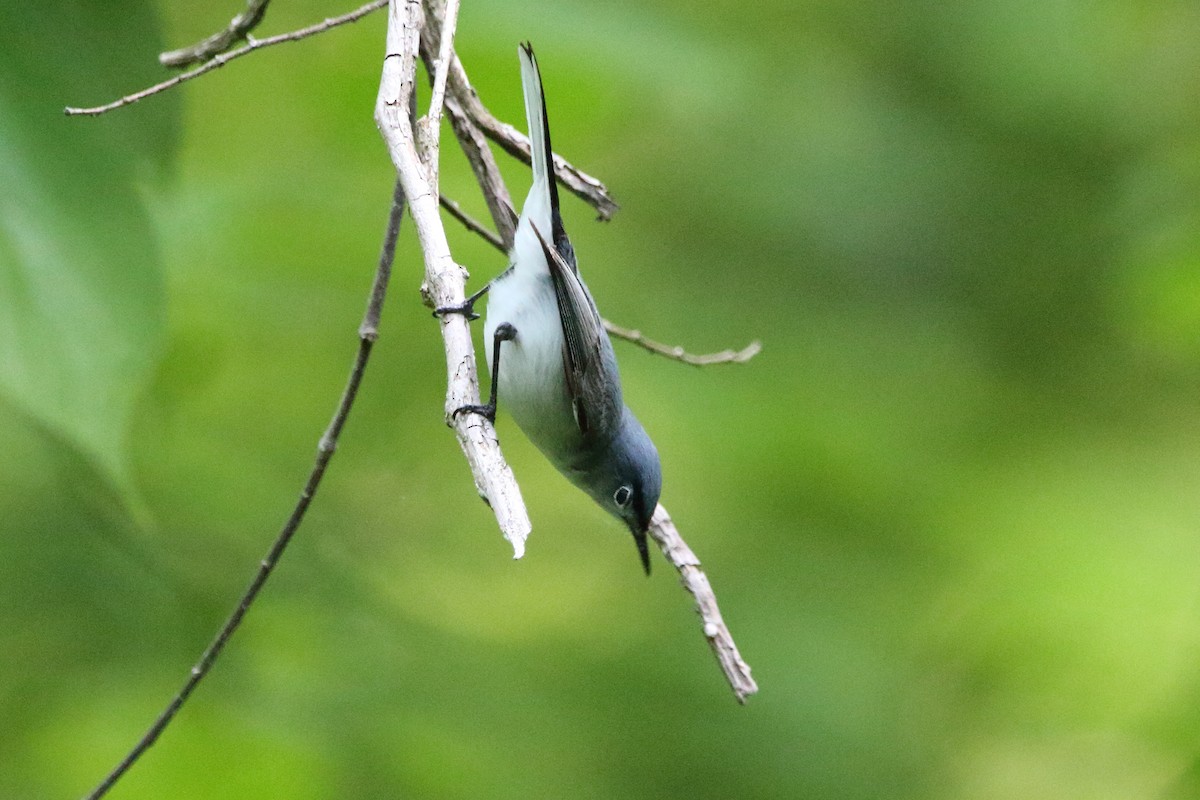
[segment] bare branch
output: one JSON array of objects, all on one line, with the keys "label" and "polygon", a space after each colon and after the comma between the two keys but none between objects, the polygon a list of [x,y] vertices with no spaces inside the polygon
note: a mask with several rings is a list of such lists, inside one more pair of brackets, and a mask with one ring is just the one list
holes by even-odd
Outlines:
[{"label": "bare branch", "polygon": [[455,33],[460,2],[456,0],[448,0],[438,21],[440,45],[438,55],[432,71],[432,90],[429,110],[425,122],[425,128],[431,136],[437,136],[440,128],[445,96],[450,59],[453,52],[453,41]]},{"label": "bare branch", "polygon": [[[465,296],[466,271],[453,260],[438,210],[438,187],[430,182],[430,171],[417,152],[414,127],[408,113],[414,98],[416,66],[422,15],[419,0],[390,0],[386,47],[375,117],[407,197],[425,261],[425,280],[421,292],[434,307],[460,304]],[[513,547],[515,557],[520,558],[531,527],[518,485],[501,452],[493,425],[477,415],[452,415],[455,408],[479,402],[479,385],[473,344],[467,320],[462,314],[443,315],[441,326],[447,357],[448,388],[444,412],[447,423],[455,432],[473,473],[477,489],[493,510],[501,530]],[[427,158],[436,159],[439,151],[435,143]]]},{"label": "bare branch", "polygon": [[145,89],[125,96],[105,105],[93,107],[68,107],[64,109],[67,116],[96,116],[126,106],[167,90],[222,66],[239,57],[260,49],[287,42],[297,41],[357,20],[386,5],[388,0],[373,0],[355,10],[340,16],[328,18],[321,22],[302,29],[262,39],[257,39],[238,49],[216,55],[201,66]]},{"label": "bare branch", "polygon": [[612,335],[635,344],[654,353],[695,366],[704,366],[728,363],[743,363],[750,360],[761,351],[762,345],[757,339],[738,352],[730,349],[715,353],[697,355],[689,353],[680,346],[667,345],[645,337],[639,330],[623,328],[607,320],[603,320],[604,327]]},{"label": "bare branch", "polygon": [[664,555],[680,574],[682,586],[693,596],[702,623],[703,631],[738,702],[744,704],[749,696],[758,692],[758,686],[751,676],[751,669],[742,658],[732,637],[722,618],[716,597],[697,557],[680,535],[665,508],[659,504],[652,518],[649,533],[659,546]]},{"label": "bare branch", "polygon": [[481,223],[462,210],[458,203],[443,195],[439,197],[439,204],[469,230],[475,233],[501,252],[506,252],[507,249],[497,234],[489,230]]},{"label": "bare branch", "polygon": [[462,110],[456,99],[448,97],[446,101],[446,110],[457,139],[474,172],[499,237],[498,249],[507,255],[515,236],[517,217],[511,198],[487,140],[481,131]]},{"label": "bare branch", "polygon": [[230,49],[237,42],[248,39],[251,31],[261,22],[270,0],[248,0],[246,9],[232,19],[226,28],[191,46],[159,54],[159,61],[164,67],[185,67],[197,63],[202,63]]},{"label": "bare branch", "polygon": [[330,423],[319,441],[316,459],[297,502],[238,604],[199,660],[191,669],[187,679],[176,695],[137,743],[122,760],[85,799],[93,800],[103,797],[157,740],[211,668],[238,627],[283,554],[304,517],[335,451],[338,439],[355,401],[373,345],[377,338],[380,315],[388,284],[405,201],[399,181],[393,195],[383,247],[359,332],[359,347],[347,382]]},{"label": "bare branch", "polygon": [[444,106],[449,57],[451,52],[459,7],[459,0],[449,0],[442,17],[431,22],[427,18],[422,30],[429,29],[435,25],[439,28],[441,45],[437,60],[431,65],[426,61],[428,74],[432,85],[431,99],[428,113],[417,124],[417,141],[420,153],[428,174],[429,183],[436,188],[439,184],[440,160],[439,156],[441,121]]}]

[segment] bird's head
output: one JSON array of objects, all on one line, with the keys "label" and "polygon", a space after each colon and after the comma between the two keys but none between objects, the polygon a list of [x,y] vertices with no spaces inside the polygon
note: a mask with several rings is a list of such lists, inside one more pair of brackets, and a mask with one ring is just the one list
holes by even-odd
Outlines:
[{"label": "bird's head", "polygon": [[650,574],[650,565],[647,532],[661,492],[661,466],[657,451],[644,429],[632,414],[626,411],[623,422],[610,447],[607,468],[602,471],[602,479],[593,486],[592,496],[607,511],[623,521],[633,535],[645,572]]}]

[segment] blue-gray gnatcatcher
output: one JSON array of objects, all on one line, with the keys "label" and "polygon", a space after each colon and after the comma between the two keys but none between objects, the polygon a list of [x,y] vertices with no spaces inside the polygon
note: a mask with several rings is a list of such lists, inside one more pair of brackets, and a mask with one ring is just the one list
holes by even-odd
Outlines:
[{"label": "blue-gray gnatcatcher", "polygon": [[460,306],[439,308],[438,313],[465,313],[471,319],[473,304],[484,292],[490,292],[484,333],[492,380],[488,404],[463,406],[453,413],[478,413],[494,421],[498,391],[519,427],[564,476],[591,496],[603,508],[626,523],[634,537],[644,569],[650,572],[647,531],[661,491],[661,469],[657,451],[641,424],[623,402],[619,374],[612,346],[590,293],[579,274],[576,258],[561,218],[543,90],[536,60],[529,44],[521,44],[519,51],[525,107],[531,145],[533,182],[518,221],[508,269]]}]

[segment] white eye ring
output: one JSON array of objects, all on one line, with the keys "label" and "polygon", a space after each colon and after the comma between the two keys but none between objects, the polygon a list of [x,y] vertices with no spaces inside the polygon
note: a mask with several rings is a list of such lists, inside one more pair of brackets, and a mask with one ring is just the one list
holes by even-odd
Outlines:
[{"label": "white eye ring", "polygon": [[613,498],[616,504],[622,508],[628,505],[632,496],[632,490],[627,486],[621,486],[615,491]]}]

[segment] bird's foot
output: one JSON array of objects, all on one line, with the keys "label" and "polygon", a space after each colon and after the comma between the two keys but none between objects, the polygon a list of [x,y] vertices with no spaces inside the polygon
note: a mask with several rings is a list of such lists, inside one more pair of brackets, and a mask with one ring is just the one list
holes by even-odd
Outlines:
[{"label": "bird's foot", "polygon": [[477,297],[471,297],[458,304],[438,307],[433,310],[432,316],[439,318],[447,314],[460,314],[465,316],[469,322],[480,318],[480,315],[474,312],[473,308]]},{"label": "bird's foot", "polygon": [[496,413],[496,406],[493,404],[468,404],[456,408],[452,413],[452,419],[456,419],[458,415],[466,413],[474,413],[483,417],[494,424]]}]

